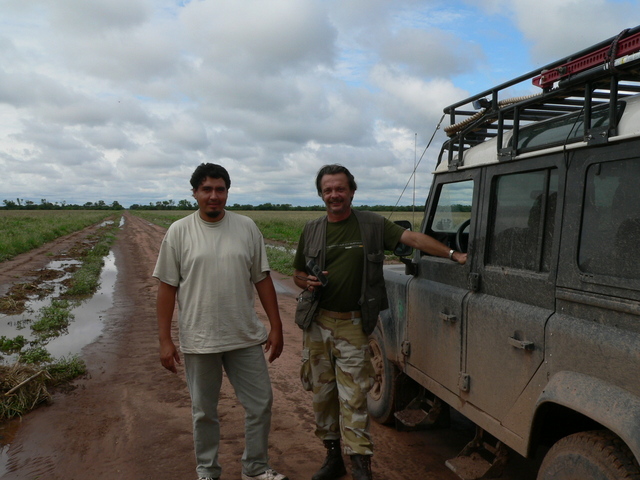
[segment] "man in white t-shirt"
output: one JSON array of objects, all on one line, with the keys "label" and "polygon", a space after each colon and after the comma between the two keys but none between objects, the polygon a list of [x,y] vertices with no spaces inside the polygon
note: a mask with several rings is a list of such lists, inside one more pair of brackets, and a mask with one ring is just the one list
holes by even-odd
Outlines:
[{"label": "man in white t-shirt", "polygon": [[[238,399],[245,409],[245,450],[242,457],[242,480],[288,480],[270,467],[268,461],[268,438],[271,418],[272,390],[262,345],[271,363],[281,355],[284,341],[276,294],[271,277],[262,235],[253,220],[225,209],[230,183],[228,172],[220,165],[208,163],[197,167],[191,178],[193,194],[198,204],[198,211],[173,223],[169,228],[162,243],[153,276],[160,280],[157,299],[161,365],[172,372],[177,373],[176,363],[181,363],[180,356],[171,336],[171,327],[176,298],[178,303],[179,344],[185,361],[185,372],[191,397],[195,450],[199,480],[217,480],[221,474],[218,453],[220,430],[217,410],[223,368],[233,386]],[[270,332],[258,319],[254,309],[254,286],[270,323]]]}]

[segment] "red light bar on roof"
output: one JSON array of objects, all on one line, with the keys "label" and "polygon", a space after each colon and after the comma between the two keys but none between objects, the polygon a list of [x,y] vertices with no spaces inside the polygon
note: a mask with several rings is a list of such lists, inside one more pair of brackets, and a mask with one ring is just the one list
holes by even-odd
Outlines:
[{"label": "red light bar on roof", "polygon": [[612,47],[617,43],[617,47],[614,59],[640,50],[640,32],[621,40],[616,39],[610,46],[604,47],[592,53],[566,63],[562,65],[544,72],[532,79],[532,83],[541,88],[548,88],[552,87],[554,83],[562,78],[575,74],[606,63],[611,61],[610,54]]}]

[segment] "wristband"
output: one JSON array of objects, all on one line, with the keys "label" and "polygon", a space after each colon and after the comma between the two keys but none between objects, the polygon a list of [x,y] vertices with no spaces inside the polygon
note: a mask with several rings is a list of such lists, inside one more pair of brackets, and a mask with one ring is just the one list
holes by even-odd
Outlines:
[{"label": "wristband", "polygon": [[449,256],[448,254],[449,259],[453,261],[453,255],[455,252],[452,248],[449,252]]}]

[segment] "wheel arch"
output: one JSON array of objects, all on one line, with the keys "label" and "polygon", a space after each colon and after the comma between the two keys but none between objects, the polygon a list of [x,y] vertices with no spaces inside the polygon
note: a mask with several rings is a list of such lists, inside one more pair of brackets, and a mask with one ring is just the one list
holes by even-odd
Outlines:
[{"label": "wheel arch", "polygon": [[540,396],[537,402],[529,447],[529,457],[538,445],[549,442],[553,443],[563,436],[601,426],[619,436],[628,446],[638,461],[640,461],[640,399],[625,389],[608,383],[598,378],[575,372],[562,371],[553,375]]}]

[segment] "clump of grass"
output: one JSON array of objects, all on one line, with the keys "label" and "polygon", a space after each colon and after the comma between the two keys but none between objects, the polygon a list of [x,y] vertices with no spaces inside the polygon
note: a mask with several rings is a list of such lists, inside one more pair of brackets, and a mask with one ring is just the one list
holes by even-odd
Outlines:
[{"label": "clump of grass", "polygon": [[31,365],[39,365],[45,363],[53,362],[53,358],[46,348],[42,346],[35,345],[27,349],[20,352],[19,358],[18,362],[22,364]]},{"label": "clump of grass", "polygon": [[99,278],[104,262],[102,256],[98,256],[88,255],[82,265],[74,274],[65,293],[65,296],[76,297],[85,297],[90,295],[98,289],[99,285]]},{"label": "clump of grass", "polygon": [[42,307],[39,311],[39,319],[31,324],[31,328],[40,343],[42,343],[51,338],[56,337],[67,331],[70,322],[74,317],[71,311],[72,306],[68,300],[53,300],[49,306]]},{"label": "clump of grass", "polygon": [[11,315],[22,313],[25,309],[25,299],[17,299],[12,296],[5,296],[0,299],[0,312]]},{"label": "clump of grass", "polygon": [[5,420],[20,416],[27,412],[32,410],[42,403],[51,401],[51,396],[45,384],[50,380],[49,374],[44,370],[33,366],[16,363],[10,366],[6,366],[0,365],[0,420]]},{"label": "clump of grass", "polygon": [[8,338],[5,336],[0,336],[0,351],[5,354],[14,354],[20,352],[27,342],[26,337],[19,335],[12,339]]},{"label": "clump of grass", "polygon": [[97,243],[91,249],[87,251],[82,261],[82,265],[73,275],[69,282],[68,287],[64,295],[67,297],[80,298],[89,296],[96,292],[100,284],[99,280],[102,269],[104,265],[104,257],[109,254],[111,246],[115,240],[115,235],[108,233],[101,237]]},{"label": "clump of grass", "polygon": [[50,379],[48,383],[49,386],[54,387],[67,384],[73,380],[87,373],[86,365],[82,359],[75,355],[70,357],[60,359],[54,363],[49,364],[45,367]]},{"label": "clump of grass", "polygon": [[[51,389],[66,385],[72,380],[86,374],[87,370],[84,362],[78,356],[73,356],[42,365],[42,362],[18,363],[8,366],[0,365],[0,421],[6,420],[24,415],[41,404],[51,402]],[[47,361],[51,361],[49,355]]]}]

